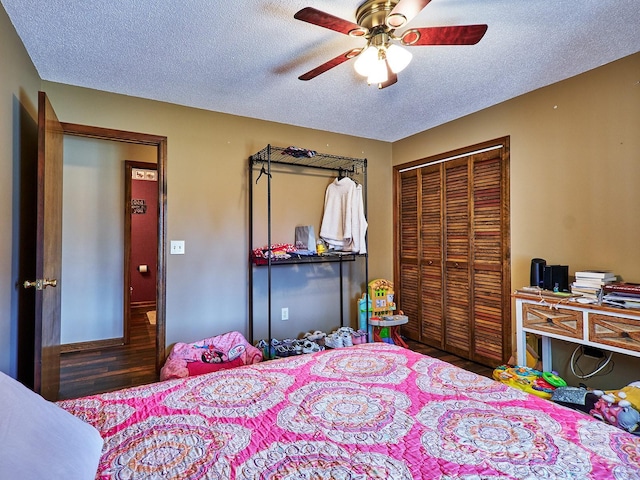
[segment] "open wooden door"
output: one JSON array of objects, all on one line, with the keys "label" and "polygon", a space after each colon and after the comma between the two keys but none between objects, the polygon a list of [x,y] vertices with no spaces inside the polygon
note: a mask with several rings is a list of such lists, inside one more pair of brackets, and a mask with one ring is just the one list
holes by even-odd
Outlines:
[{"label": "open wooden door", "polygon": [[38,145],[36,263],[36,278],[23,284],[25,288],[35,288],[35,317],[34,390],[48,400],[57,400],[60,377],[60,340],[61,300],[59,281],[61,276],[62,238],[62,185],[63,163],[63,129],[45,93],[39,91],[38,118]]}]

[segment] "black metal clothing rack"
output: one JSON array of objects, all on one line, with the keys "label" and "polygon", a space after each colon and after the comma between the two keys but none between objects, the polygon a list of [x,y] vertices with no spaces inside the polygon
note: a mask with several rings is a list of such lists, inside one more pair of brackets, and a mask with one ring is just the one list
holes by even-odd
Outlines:
[{"label": "black metal clothing rack", "polygon": [[290,148],[286,148],[267,145],[266,147],[249,157],[249,267],[249,305],[248,326],[250,343],[254,343],[254,316],[253,312],[254,302],[253,281],[255,267],[252,256],[252,250],[255,246],[254,242],[253,227],[254,175],[259,168],[259,174],[255,181],[256,183],[264,176],[267,182],[267,238],[268,252],[266,264],[267,271],[268,317],[268,341],[271,341],[272,306],[271,302],[272,282],[272,274],[271,269],[275,265],[328,262],[339,262],[340,268],[340,307],[341,325],[344,326],[343,300],[343,261],[355,261],[356,256],[365,256],[365,292],[368,284],[368,253],[362,255],[354,254],[346,255],[307,257],[292,258],[285,261],[272,261],[271,248],[272,244],[272,234],[271,230],[272,222],[271,195],[272,165],[284,165],[332,171],[337,172],[339,176],[363,173],[363,198],[365,218],[367,214],[367,159],[346,157],[301,150],[292,152]]}]

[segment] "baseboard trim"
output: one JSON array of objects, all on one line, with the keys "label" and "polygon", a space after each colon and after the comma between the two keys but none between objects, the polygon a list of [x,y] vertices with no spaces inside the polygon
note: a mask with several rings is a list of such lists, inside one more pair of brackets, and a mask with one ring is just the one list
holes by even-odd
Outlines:
[{"label": "baseboard trim", "polygon": [[156,307],[156,302],[154,301],[142,301],[138,302],[131,302],[130,306],[132,309],[135,308],[150,308],[155,309]]},{"label": "baseboard trim", "polygon": [[60,353],[62,354],[83,351],[96,350],[118,346],[124,345],[124,338],[116,338],[84,342],[80,342],[60,345]]}]

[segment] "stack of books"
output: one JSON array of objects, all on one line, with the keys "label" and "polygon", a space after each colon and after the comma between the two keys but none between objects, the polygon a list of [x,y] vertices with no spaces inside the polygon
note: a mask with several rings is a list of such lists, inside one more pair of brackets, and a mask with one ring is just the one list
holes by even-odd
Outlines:
[{"label": "stack of books", "polygon": [[616,281],[616,275],[610,271],[588,270],[575,272],[575,280],[571,285],[571,292],[596,301],[600,300],[603,288],[603,287]]},{"label": "stack of books", "polygon": [[603,303],[606,304],[624,308],[640,308],[640,284],[634,283],[614,282],[603,286]]}]

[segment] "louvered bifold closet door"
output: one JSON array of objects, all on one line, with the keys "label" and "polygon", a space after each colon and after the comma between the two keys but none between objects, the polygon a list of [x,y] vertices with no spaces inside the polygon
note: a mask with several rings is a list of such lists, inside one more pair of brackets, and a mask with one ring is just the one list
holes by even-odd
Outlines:
[{"label": "louvered bifold closet door", "polygon": [[419,170],[411,170],[400,174],[398,193],[399,193],[399,202],[397,240],[400,254],[399,261],[399,275],[400,285],[395,285],[396,292],[402,290],[402,309],[409,319],[408,323],[402,326],[402,334],[413,340],[420,341],[420,320],[421,311],[419,301],[420,291],[418,258],[419,244],[419,217],[418,212],[419,200],[418,180]]},{"label": "louvered bifold closet door", "polygon": [[500,149],[473,155],[472,213],[473,265],[473,331],[474,343],[473,359],[486,364],[496,364],[504,362],[506,352],[503,346],[508,345],[510,332],[505,331],[503,305],[511,299],[505,297],[503,286],[503,264],[507,249],[505,243],[503,211],[506,200],[503,196],[504,184],[502,176]]},{"label": "louvered bifold closet door", "polygon": [[470,239],[469,235],[470,227],[469,202],[469,171],[467,159],[445,162],[444,171],[444,224],[445,232],[444,255],[444,295],[445,349],[450,352],[469,359],[472,348],[471,325],[469,312],[470,302]]},{"label": "louvered bifold closet door", "polygon": [[471,360],[493,366],[505,363],[511,354],[511,335],[509,187],[509,137],[503,138],[396,167],[396,218],[398,225],[396,236],[396,263],[394,272],[399,305],[409,317],[409,324],[402,327],[402,333],[410,338]]},{"label": "louvered bifold closet door", "polygon": [[420,263],[421,281],[420,301],[421,309],[421,342],[442,349],[444,345],[444,333],[442,299],[443,290],[442,269],[442,187],[441,164],[421,168],[421,211],[419,216],[421,225],[421,259]]}]

